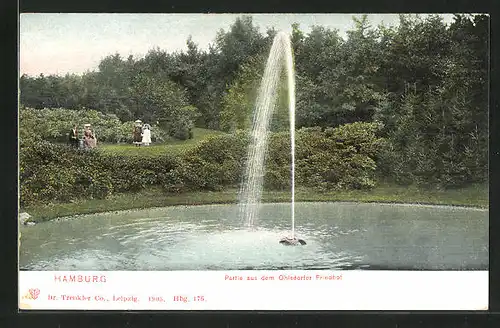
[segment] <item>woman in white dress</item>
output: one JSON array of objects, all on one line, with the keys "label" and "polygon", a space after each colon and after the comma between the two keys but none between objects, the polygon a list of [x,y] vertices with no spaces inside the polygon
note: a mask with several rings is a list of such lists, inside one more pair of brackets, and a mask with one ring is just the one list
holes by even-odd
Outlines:
[{"label": "woman in white dress", "polygon": [[97,140],[91,129],[90,124],[85,124],[84,139],[84,148],[95,148],[97,144]]},{"label": "woman in white dress", "polygon": [[142,144],[148,147],[151,142],[151,133],[150,126],[149,124],[145,124],[143,128],[142,139]]}]

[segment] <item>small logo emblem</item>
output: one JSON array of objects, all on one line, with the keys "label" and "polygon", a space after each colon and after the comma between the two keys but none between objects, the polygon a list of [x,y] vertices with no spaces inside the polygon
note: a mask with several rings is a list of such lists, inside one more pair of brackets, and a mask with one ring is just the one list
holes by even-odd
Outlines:
[{"label": "small logo emblem", "polygon": [[40,290],[38,288],[32,289],[34,288],[30,289],[29,288],[29,293],[32,298],[32,299],[36,300],[38,297],[40,293]]}]

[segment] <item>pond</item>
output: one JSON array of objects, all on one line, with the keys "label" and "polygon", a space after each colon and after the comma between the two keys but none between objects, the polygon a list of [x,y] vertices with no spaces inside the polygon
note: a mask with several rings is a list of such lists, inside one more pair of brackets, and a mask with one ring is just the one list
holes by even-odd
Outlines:
[{"label": "pond", "polygon": [[21,270],[200,270],[271,270],[275,269],[396,270],[488,270],[488,210],[484,209],[444,206],[362,203],[296,203],[296,236],[308,242],[303,246],[282,246],[278,240],[291,233],[290,204],[263,204],[255,229],[246,228],[236,215],[238,209],[235,205],[180,206],[88,215],[78,218],[21,227],[22,239],[19,262]]}]

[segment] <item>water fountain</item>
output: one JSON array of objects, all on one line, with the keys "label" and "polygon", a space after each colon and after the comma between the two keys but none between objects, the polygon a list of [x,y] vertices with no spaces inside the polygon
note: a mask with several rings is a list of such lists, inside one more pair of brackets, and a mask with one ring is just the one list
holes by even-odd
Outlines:
[{"label": "water fountain", "polygon": [[286,245],[306,245],[305,241],[295,238],[295,117],[295,79],[292,49],[289,35],[285,32],[279,32],[275,37],[269,54],[256,103],[250,142],[244,179],[240,192],[239,211],[247,226],[253,227],[259,210],[262,194],[264,174],[264,167],[266,156],[270,122],[275,108],[281,73],[284,65],[287,74],[289,109],[291,156],[291,219],[292,223],[291,236],[281,239],[280,243]]}]

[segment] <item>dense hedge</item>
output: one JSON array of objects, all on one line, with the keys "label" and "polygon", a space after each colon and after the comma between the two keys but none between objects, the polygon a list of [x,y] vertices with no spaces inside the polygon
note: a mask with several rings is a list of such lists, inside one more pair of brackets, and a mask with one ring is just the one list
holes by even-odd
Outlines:
[{"label": "dense hedge", "polygon": [[45,141],[36,141],[21,148],[20,159],[21,204],[37,200],[43,201],[54,200],[67,201],[82,196],[103,198],[110,194],[112,190],[109,173],[102,157],[96,152],[75,151],[63,146],[55,145]]},{"label": "dense hedge", "polygon": [[[299,130],[296,135],[296,181],[298,185],[306,186],[324,190],[347,189],[364,189],[373,187],[375,183],[374,175],[376,167],[375,158],[384,145],[384,140],[375,136],[380,127],[374,123],[358,123],[347,124],[334,129],[306,128]],[[289,133],[276,133],[270,140],[271,151],[268,160],[265,183],[268,188],[278,189],[290,188],[290,164],[291,158]]]},{"label": "dense hedge", "polygon": [[[183,155],[165,155],[148,158],[136,156],[112,155],[100,149],[86,150],[77,150],[43,141],[22,144],[20,158],[21,202],[27,204],[36,201],[68,201],[79,198],[104,198],[115,192],[130,192],[137,191],[152,185],[161,186],[168,192],[181,192],[195,190],[220,190],[226,187],[237,187],[243,176],[249,138],[247,132],[239,131],[234,133],[210,137],[188,152]],[[319,188],[325,190],[358,188],[369,188],[374,187],[375,157],[383,145],[383,140],[375,136],[379,126],[373,123],[354,123],[337,128],[324,130],[312,128],[298,130],[296,136],[296,167],[297,185]],[[285,189],[290,187],[290,142],[288,133],[275,133],[270,136],[268,157],[266,163],[265,189]]]},{"label": "dense hedge", "polygon": [[98,149],[86,150],[76,150],[63,145],[52,144],[46,141],[38,141],[21,148],[20,159],[21,203],[26,204],[36,201],[68,201],[83,198],[105,198],[115,192],[128,192],[141,190],[149,185],[166,185],[171,180],[170,171],[180,165],[178,158],[167,154],[162,156],[147,159],[139,156],[131,156],[109,155]]},{"label": "dense hedge", "polygon": [[204,140],[195,148],[183,155],[182,160],[182,165],[173,170],[172,174],[175,178],[177,190],[220,190],[224,187],[230,186],[234,187],[241,181],[248,144],[248,136],[244,131],[239,131],[232,134],[228,134],[212,136]]}]

